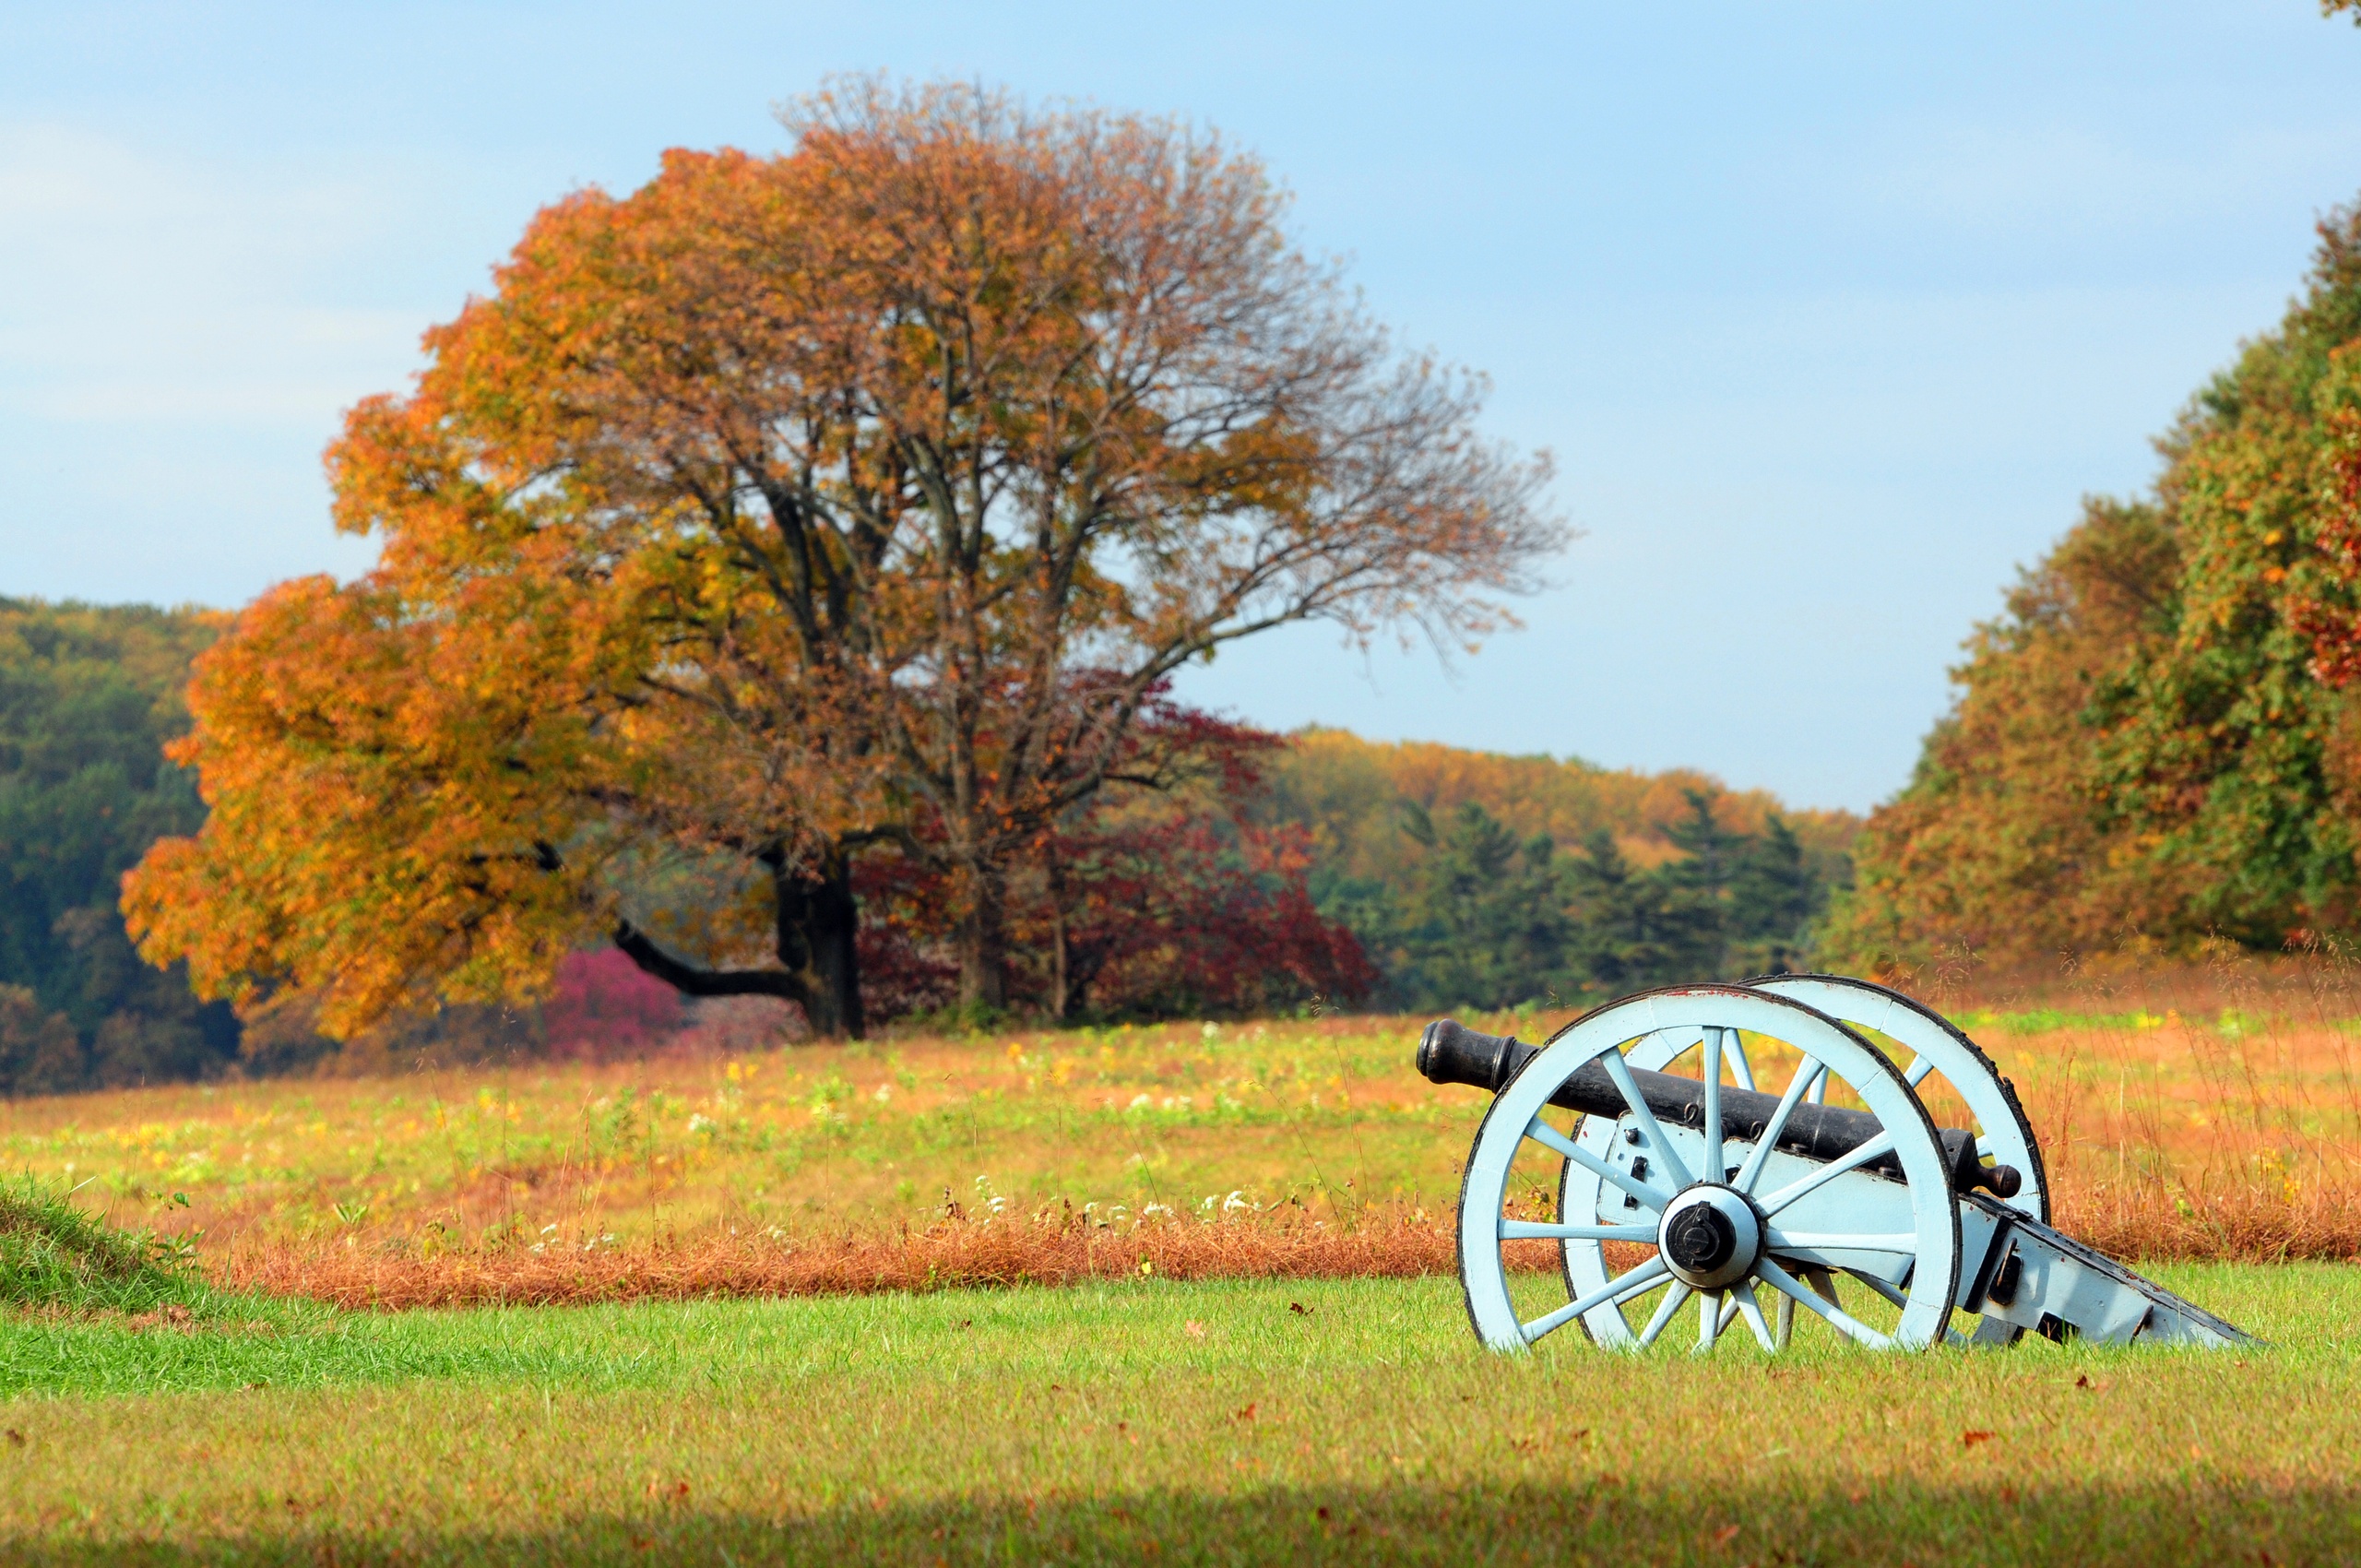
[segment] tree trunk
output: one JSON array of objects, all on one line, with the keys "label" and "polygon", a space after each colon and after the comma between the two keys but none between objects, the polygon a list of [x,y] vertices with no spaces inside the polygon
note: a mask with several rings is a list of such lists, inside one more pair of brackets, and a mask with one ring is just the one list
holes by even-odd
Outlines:
[{"label": "tree trunk", "polygon": [[1070,956],[1067,927],[1065,890],[1062,863],[1053,847],[1045,851],[1044,867],[1051,925],[1051,952],[1050,999],[1052,1016],[1061,1023],[1072,1020],[1075,999],[1070,979]]},{"label": "tree trunk", "polygon": [[782,852],[763,856],[773,878],[777,968],[721,970],[701,968],[666,953],[628,921],[619,921],[612,940],[640,968],[690,996],[770,995],[801,1005],[815,1039],[861,1038],[864,1030],[857,961],[857,905],[851,891],[849,859],[834,849],[819,868],[792,865]]},{"label": "tree trunk", "polygon": [[777,949],[783,967],[801,980],[801,1000],[812,1031],[817,1039],[862,1038],[864,1026],[859,985],[857,949],[857,906],[851,888],[849,858],[833,850],[821,867],[789,867],[783,861],[773,863],[777,920]]},{"label": "tree trunk", "polygon": [[1003,890],[996,876],[970,868],[966,876],[967,896],[956,932],[960,1001],[965,1005],[999,1011],[1006,1006],[1004,914]]}]

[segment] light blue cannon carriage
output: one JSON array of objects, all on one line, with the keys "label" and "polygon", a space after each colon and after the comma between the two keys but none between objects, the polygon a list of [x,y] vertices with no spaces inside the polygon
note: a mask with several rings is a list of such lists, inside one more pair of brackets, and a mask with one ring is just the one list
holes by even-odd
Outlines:
[{"label": "light blue cannon carriage", "polygon": [[[2012,1344],[2028,1329],[2059,1340],[2226,1345],[2248,1340],[2242,1332],[2051,1228],[2041,1153],[2011,1086],[1971,1039],[1938,1014],[1891,990],[1844,977],[1780,975],[1737,985],[1683,986],[1632,995],[1595,1010],[1536,1047],[1440,1020],[1423,1033],[1417,1063],[1428,1078],[1495,1093],[1471,1149],[1459,1204],[1458,1253],[1470,1321],[1487,1347],[1515,1351],[1572,1323],[1605,1348],[1654,1344],[1696,1299],[1697,1348],[1709,1350],[1741,1319],[1764,1351],[1787,1345],[1798,1306],[1867,1347],[1917,1349],[1947,1343]],[[1513,1291],[1504,1241],[1556,1241],[1563,1283],[1536,1313],[1529,1282]],[[1843,1282],[1885,1302],[1876,1327],[1846,1309]],[[1927,1106],[1965,1106],[1973,1126],[1940,1128]],[[1785,1073],[1784,1084],[1757,1083],[1757,1064]],[[1907,1053],[1899,1067],[1878,1040]]]}]

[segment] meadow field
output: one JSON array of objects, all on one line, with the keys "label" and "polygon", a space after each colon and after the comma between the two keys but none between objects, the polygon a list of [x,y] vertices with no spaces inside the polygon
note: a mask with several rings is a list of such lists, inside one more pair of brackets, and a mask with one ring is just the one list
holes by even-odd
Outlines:
[{"label": "meadow field", "polygon": [[[731,1054],[177,1086],[0,1105],[0,1161],[124,1224],[161,1231],[184,1272],[147,1298],[93,1306],[21,1305],[0,1321],[0,1555],[13,1562],[1345,1562],[1938,1563],[2349,1561],[2361,1516],[2349,1455],[2361,1448],[2361,1194],[2353,1022],[2333,1014],[2182,999],[2104,1011],[1987,1003],[1957,1014],[2019,1085],[2045,1141],[2061,1220],[2263,1339],[2232,1353],[2106,1350],[2031,1340],[2008,1352],[1873,1357],[1806,1331],[1792,1354],[1604,1356],[1569,1333],[1511,1362],[1477,1351],[1465,1324],[1446,1223],[1482,1095],[1428,1085],[1410,1067],[1419,1019],[1336,1017],[784,1046]],[[1538,1039],[1555,1020],[1500,1014],[1469,1022]]]},{"label": "meadow field", "polygon": [[[1419,1018],[1334,1017],[895,1039],[597,1065],[538,1062],[371,1078],[286,1078],[119,1091],[0,1104],[0,1168],[72,1185],[118,1222],[184,1234],[219,1281],[387,1305],[1055,1279],[1162,1265],[1188,1274],[1424,1273],[1451,1267],[1445,1220],[1484,1096],[1427,1084],[1411,1066]],[[2044,1143],[2061,1223],[2119,1255],[2148,1258],[2343,1259],[2361,1254],[2361,1031],[2353,1018],[2217,1008],[2202,1016],[2163,1011],[1963,1010],[1959,1016],[2017,1083]],[[1537,1039],[1556,1022],[1548,1016],[1491,1015],[1474,1024]]]}]

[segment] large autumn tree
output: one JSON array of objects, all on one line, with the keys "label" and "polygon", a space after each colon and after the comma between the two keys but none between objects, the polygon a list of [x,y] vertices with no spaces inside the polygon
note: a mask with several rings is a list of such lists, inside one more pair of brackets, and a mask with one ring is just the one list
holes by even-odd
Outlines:
[{"label": "large autumn tree", "polygon": [[2308,284],[2276,330],[2256,339],[2195,398],[2159,446],[2166,461],[2152,499],[2087,504],[2083,519],[2011,593],[2006,613],[1972,638],[1955,707],[1930,735],[1911,784],[1870,821],[1858,853],[1858,887],[1831,921],[1823,956],[1854,965],[1916,961],[1954,944],[2018,962],[2133,942],[2184,947],[2211,937],[2266,947],[2361,927],[2361,695],[2352,690],[2361,573],[2351,467],[2361,403],[2361,206],[2328,217]]},{"label": "large autumn tree", "polygon": [[1562,531],[1536,504],[1546,469],[1477,436],[1478,384],[1389,345],[1329,268],[1302,255],[1262,167],[1185,125],[1084,110],[1037,111],[984,90],[858,81],[795,105],[784,156],[671,151],[653,182],[624,198],[586,190],[541,212],[483,297],[426,337],[430,362],[411,395],[361,404],[328,457],[339,528],[381,540],[378,567],[350,585],[305,578],[266,594],[201,666],[186,746],[213,810],[200,836],[162,843],[127,882],[127,909],[151,958],[186,957],[200,986],[233,996],[277,985],[319,993],[327,1027],[349,1031],[406,1003],[530,992],[566,950],[599,934],[689,993],[765,992],[801,1003],[821,1033],[859,1029],[852,861],[873,852],[908,857],[945,888],[964,997],[1004,1001],[1009,878],[1039,857],[1056,822],[1109,785],[1186,777],[1198,726],[1141,721],[1173,672],[1226,644],[1290,621],[1328,620],[1352,637],[1413,625],[1447,643],[1479,636]]}]

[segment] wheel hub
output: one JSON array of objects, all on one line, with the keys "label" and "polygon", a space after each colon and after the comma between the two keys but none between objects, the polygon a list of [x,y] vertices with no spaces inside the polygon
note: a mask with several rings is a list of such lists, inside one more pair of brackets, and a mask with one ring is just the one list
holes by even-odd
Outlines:
[{"label": "wheel hub", "polygon": [[1700,1183],[1684,1190],[1666,1207],[1658,1229],[1659,1251],[1673,1276],[1696,1289],[1713,1290],[1734,1284],[1751,1272],[1762,1255],[1762,1226],[1751,1203],[1735,1189],[1717,1183]]}]

